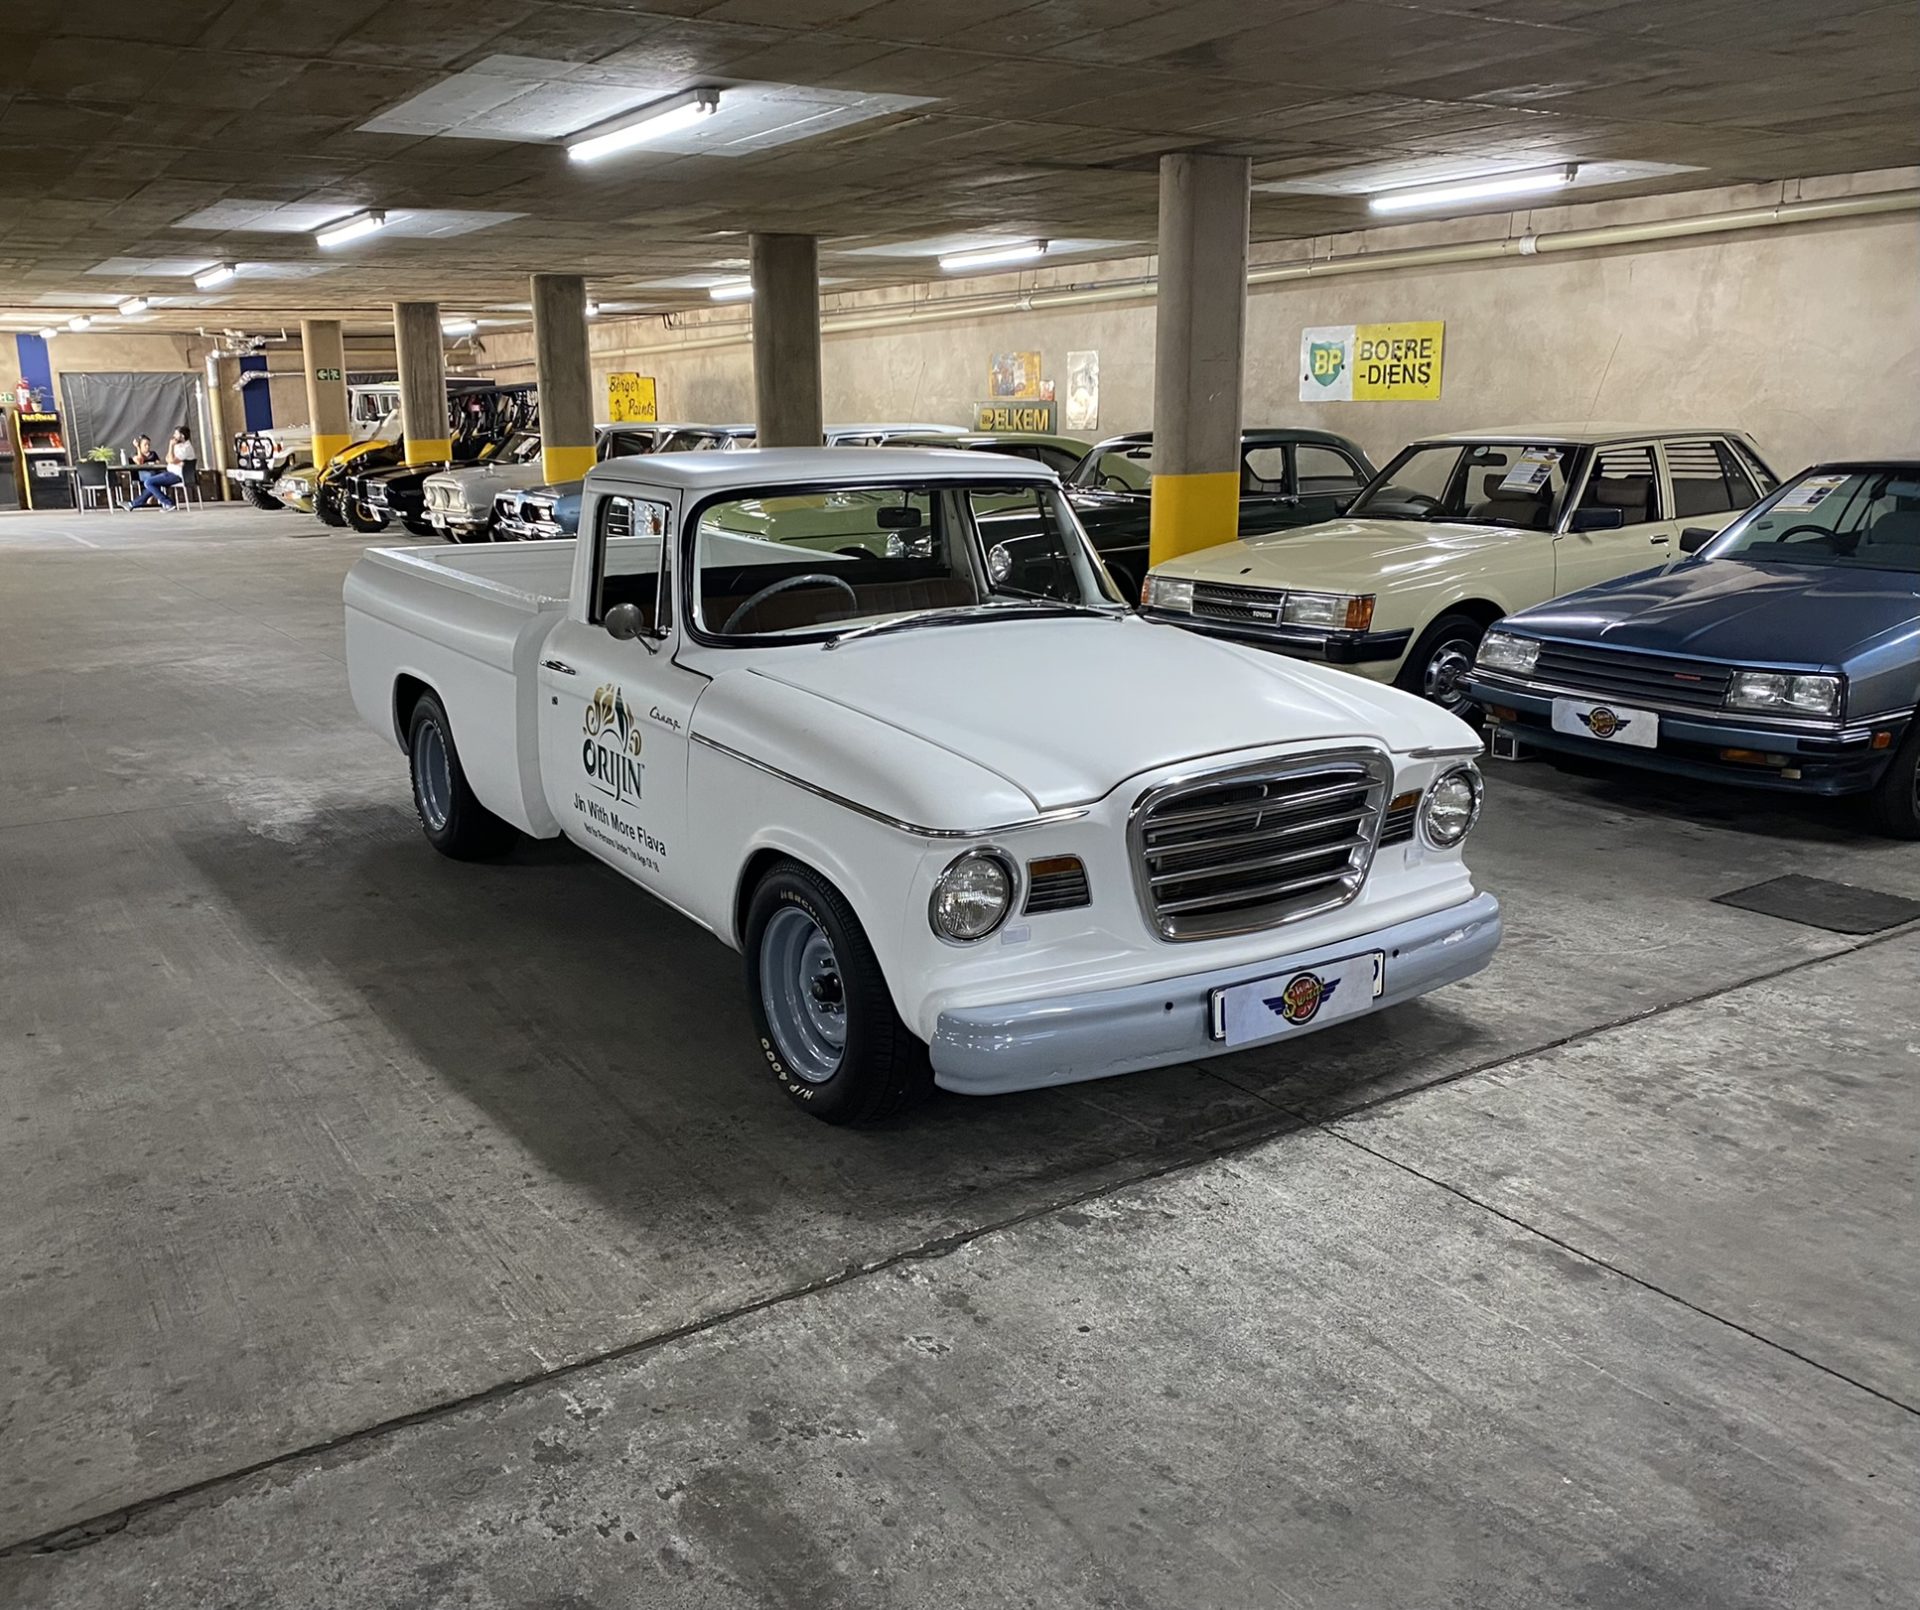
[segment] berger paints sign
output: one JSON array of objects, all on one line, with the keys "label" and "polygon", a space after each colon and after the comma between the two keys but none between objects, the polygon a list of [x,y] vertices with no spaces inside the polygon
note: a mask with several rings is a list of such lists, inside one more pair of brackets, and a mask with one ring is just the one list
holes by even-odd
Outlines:
[{"label": "berger paints sign", "polygon": [[1299,398],[1304,402],[1410,400],[1436,400],[1441,394],[1444,335],[1444,321],[1412,322],[1304,328],[1301,341]]}]

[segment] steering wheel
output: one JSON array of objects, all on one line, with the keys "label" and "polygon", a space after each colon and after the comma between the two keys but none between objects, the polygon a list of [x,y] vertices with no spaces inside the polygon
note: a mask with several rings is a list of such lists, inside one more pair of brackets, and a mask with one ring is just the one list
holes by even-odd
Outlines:
[{"label": "steering wheel", "polygon": [[1792,525],[1777,536],[1767,538],[1771,543],[1784,544],[1799,533],[1810,533],[1819,538],[1837,542],[1838,533],[1826,527],[1810,523]]},{"label": "steering wheel", "polygon": [[804,585],[816,583],[841,588],[857,608],[860,600],[854,588],[841,577],[824,573],[806,573],[786,578],[762,588],[743,601],[728,617],[722,628],[722,635],[731,635],[739,623],[761,604],[778,594]]}]

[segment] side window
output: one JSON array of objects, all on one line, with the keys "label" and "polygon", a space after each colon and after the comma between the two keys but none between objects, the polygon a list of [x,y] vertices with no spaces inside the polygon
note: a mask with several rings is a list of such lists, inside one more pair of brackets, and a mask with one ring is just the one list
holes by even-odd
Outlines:
[{"label": "side window", "polygon": [[1245,454],[1243,460],[1242,495],[1274,496],[1286,492],[1286,448],[1279,446],[1250,448]]},{"label": "side window", "polygon": [[596,515],[596,575],[590,620],[597,625],[615,604],[638,603],[651,629],[656,623],[656,604],[663,546],[667,530],[669,510],[666,504],[624,495],[609,495],[598,500]]},{"label": "side window", "polygon": [[1355,464],[1342,452],[1323,444],[1303,443],[1294,448],[1299,492],[1304,495],[1357,492],[1366,479]]},{"label": "side window", "polygon": [[1592,515],[1591,530],[1615,523],[1607,514],[1593,511],[1619,511],[1618,525],[1629,526],[1641,525],[1661,519],[1653,455],[1649,446],[1607,448],[1597,453],[1575,517]]},{"label": "side window", "polygon": [[1711,440],[1668,442],[1665,448],[1673,499],[1673,519],[1684,519],[1711,516],[1746,507],[1757,499],[1751,481],[1723,445]]}]

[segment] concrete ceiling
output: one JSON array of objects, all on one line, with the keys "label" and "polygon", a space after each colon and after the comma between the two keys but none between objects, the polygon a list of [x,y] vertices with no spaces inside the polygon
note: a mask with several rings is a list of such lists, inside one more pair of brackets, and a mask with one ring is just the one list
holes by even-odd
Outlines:
[{"label": "concrete ceiling", "polygon": [[[1338,192],[1348,169],[1370,179],[1572,161],[1665,164],[1600,194],[1644,192],[1905,165],[1920,155],[1920,24],[1909,0],[1078,0],[33,0],[9,0],[0,15],[0,327],[85,311],[114,328],[110,304],[137,293],[156,298],[143,328],[262,326],[306,312],[368,315],[396,297],[438,298],[452,311],[521,316],[530,271],[583,271],[601,302],[646,309],[701,300],[706,279],[740,273],[750,228],[821,234],[824,273],[847,286],[931,277],[933,250],[961,241],[1042,236],[1088,258],[1119,255],[1154,238],[1157,155],[1170,149],[1218,149],[1254,159],[1254,237],[1269,240],[1348,230],[1366,222],[1364,201]],[[589,167],[570,164],[553,137],[668,92],[719,84],[732,135],[636,151]],[[321,252],[309,230],[364,206],[387,209],[393,227],[345,249]],[[242,265],[241,277],[203,296],[184,275],[223,258]]]}]

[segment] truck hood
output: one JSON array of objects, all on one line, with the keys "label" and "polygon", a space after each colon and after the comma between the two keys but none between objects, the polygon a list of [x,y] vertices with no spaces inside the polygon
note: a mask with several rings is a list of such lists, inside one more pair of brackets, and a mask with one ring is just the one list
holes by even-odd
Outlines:
[{"label": "truck hood", "polygon": [[[1355,676],[1129,616],[1118,619],[1057,618],[931,626],[855,640],[833,651],[810,645],[755,653],[745,675],[811,696],[973,763],[1043,810],[1096,800],[1141,773],[1191,760],[1230,764],[1234,753],[1294,744],[1372,743],[1393,752],[1423,747],[1474,749],[1478,735],[1437,706]],[[717,686],[701,702],[694,725],[700,729]],[[832,778],[799,773],[832,789]],[[848,759],[864,769],[869,756]]]},{"label": "truck hood", "polygon": [[1303,585],[1326,591],[1376,591],[1401,579],[1472,561],[1489,550],[1504,549],[1519,541],[1551,541],[1545,533],[1473,524],[1354,519],[1338,519],[1311,526],[1255,534],[1172,561],[1163,573],[1224,583],[1282,587]]},{"label": "truck hood", "polygon": [[1758,562],[1732,558],[1685,564],[1665,574],[1643,574],[1585,589],[1513,617],[1526,632],[1563,640],[1599,642],[1622,648],[1748,663],[1843,666],[1850,656],[1888,635],[1910,631],[1920,619],[1920,576],[1905,572]]}]

